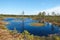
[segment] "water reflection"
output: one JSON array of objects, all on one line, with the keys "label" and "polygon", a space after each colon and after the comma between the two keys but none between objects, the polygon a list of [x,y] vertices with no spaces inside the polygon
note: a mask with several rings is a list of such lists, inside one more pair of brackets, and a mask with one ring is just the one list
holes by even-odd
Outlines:
[{"label": "water reflection", "polygon": [[10,24],[7,25],[7,28],[10,30],[14,30],[14,28],[16,28],[18,32],[23,32],[23,30],[28,30],[27,31],[31,33],[29,34],[32,34],[40,36],[46,36],[50,34],[55,34],[60,32],[59,29],[59,27],[55,26],[51,23],[45,22],[45,26],[39,26],[41,27],[33,26],[29,25],[33,22],[39,22],[37,20],[33,20],[29,18],[25,18],[24,21],[24,29],[23,29],[22,24],[22,19],[9,18],[5,19],[6,22],[7,20]]}]

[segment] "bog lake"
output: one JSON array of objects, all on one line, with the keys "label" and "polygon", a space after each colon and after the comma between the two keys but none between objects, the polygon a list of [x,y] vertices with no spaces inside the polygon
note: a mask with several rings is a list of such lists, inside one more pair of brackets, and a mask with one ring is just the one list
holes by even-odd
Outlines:
[{"label": "bog lake", "polygon": [[[38,22],[38,20],[34,20],[30,18],[24,18],[24,22],[22,19],[22,18],[7,18],[3,20],[10,23],[5,26],[10,30],[14,30],[15,27],[17,31],[21,33],[22,32],[25,30],[26,30],[31,34],[41,36],[46,36],[50,34],[59,34],[60,33],[60,29],[59,26],[56,26],[51,23],[45,22],[44,24],[46,25],[42,26],[37,27],[39,26],[32,26],[29,24]],[[53,26],[53,30],[52,28]]]}]

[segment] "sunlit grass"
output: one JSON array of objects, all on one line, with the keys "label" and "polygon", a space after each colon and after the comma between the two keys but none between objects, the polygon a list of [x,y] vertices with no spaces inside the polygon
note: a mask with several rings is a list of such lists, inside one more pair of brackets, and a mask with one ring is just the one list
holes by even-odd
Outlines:
[{"label": "sunlit grass", "polygon": [[31,23],[30,26],[44,26],[46,24],[42,23]]}]

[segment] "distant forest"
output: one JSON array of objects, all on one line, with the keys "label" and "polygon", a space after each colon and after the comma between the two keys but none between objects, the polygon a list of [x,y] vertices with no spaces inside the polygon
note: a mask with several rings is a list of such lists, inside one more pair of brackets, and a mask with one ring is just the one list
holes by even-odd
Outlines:
[{"label": "distant forest", "polygon": [[38,15],[24,15],[24,13],[21,14],[23,15],[12,15],[6,14],[8,15],[4,14],[0,14],[0,18],[1,16],[10,17],[42,17],[49,16],[60,16],[60,14],[58,14],[54,12],[52,12],[52,15],[49,14],[49,12],[46,16],[46,12],[39,12]]}]

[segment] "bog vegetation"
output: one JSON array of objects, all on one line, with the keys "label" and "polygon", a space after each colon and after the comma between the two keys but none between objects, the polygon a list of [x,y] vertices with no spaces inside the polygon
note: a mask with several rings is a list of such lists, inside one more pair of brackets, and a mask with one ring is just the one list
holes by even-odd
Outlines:
[{"label": "bog vegetation", "polygon": [[[5,15],[1,14],[0,17],[0,40],[60,40],[60,35],[56,34],[52,34],[47,36],[48,37],[44,36],[38,36],[31,34],[26,30],[23,31],[25,32],[19,33],[18,33],[16,29],[12,31],[13,30],[8,30],[5,26],[7,25],[5,24],[9,24],[3,21],[3,20],[8,17],[12,17],[17,18],[23,17],[28,18],[28,17],[34,19],[35,20],[39,20],[39,23],[50,22],[55,25],[56,25],[60,26],[60,15],[56,15],[53,11],[52,13],[52,17],[51,15],[45,15],[45,12],[41,12],[37,15],[23,15],[25,16],[19,15]],[[42,20],[44,21],[41,21]]]}]

